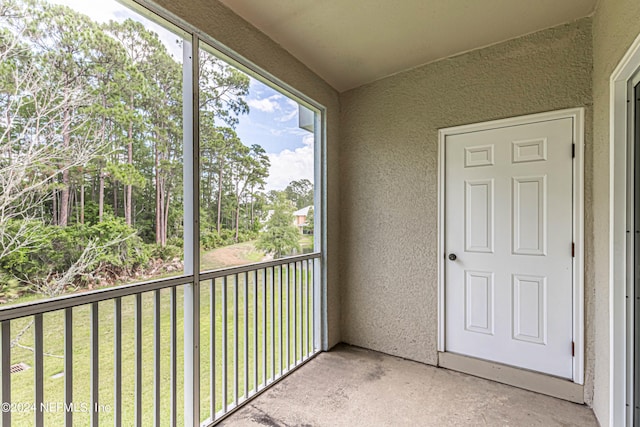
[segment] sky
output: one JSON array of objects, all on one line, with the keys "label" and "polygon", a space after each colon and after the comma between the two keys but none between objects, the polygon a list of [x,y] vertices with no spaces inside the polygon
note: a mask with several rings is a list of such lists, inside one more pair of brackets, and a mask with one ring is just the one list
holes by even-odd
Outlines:
[{"label": "sky", "polygon": [[[314,139],[313,134],[298,127],[298,104],[292,100],[251,77],[249,94],[245,99],[249,106],[250,114],[240,116],[236,131],[242,142],[248,146],[260,144],[268,154],[271,164],[270,173],[265,186],[265,191],[283,189],[293,180],[307,179],[312,182],[314,177]],[[130,11],[115,0],[48,0],[52,3],[63,4],[90,17],[95,21],[103,23],[113,20],[120,21],[130,18],[144,23],[146,27],[155,31],[176,60],[182,62],[182,51],[176,42],[177,36],[159,25]]]}]

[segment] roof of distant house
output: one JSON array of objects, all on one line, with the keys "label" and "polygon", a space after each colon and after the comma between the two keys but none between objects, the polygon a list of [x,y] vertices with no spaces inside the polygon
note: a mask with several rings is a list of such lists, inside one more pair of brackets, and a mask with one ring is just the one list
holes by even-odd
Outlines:
[{"label": "roof of distant house", "polygon": [[313,208],[313,206],[307,206],[298,210],[293,213],[294,216],[308,216],[308,214],[309,210]]}]

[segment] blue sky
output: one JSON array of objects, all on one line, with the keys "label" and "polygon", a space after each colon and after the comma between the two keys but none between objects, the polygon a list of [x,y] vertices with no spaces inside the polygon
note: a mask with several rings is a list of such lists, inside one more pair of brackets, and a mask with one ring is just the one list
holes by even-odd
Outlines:
[{"label": "blue sky", "polygon": [[249,95],[246,100],[250,109],[250,114],[238,117],[240,121],[236,130],[241,140],[248,145],[256,143],[262,146],[268,152],[271,163],[270,177],[267,181],[267,189],[284,189],[291,180],[305,178],[313,182],[314,155],[313,150],[313,134],[298,127],[298,104],[294,101],[256,80],[252,78],[250,88]]},{"label": "blue sky", "polygon": [[[250,92],[246,99],[250,109],[250,114],[240,116],[236,131],[245,145],[260,144],[268,154],[271,163],[270,174],[266,186],[267,191],[273,189],[280,190],[285,188],[290,181],[305,178],[313,182],[314,155],[312,134],[298,127],[298,108],[297,103],[255,79],[251,78]],[[52,3],[64,4],[90,17],[98,22],[121,21],[131,18],[144,23],[147,28],[154,30],[175,58],[180,62],[182,58],[181,50],[175,42],[176,36],[162,27],[129,11],[121,4],[113,0],[48,0]]]}]

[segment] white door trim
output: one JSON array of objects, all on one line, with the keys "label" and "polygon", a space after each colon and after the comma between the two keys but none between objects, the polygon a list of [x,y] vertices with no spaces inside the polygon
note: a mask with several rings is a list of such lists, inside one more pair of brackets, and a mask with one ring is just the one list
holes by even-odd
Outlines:
[{"label": "white door trim", "polygon": [[573,335],[575,346],[575,356],[573,360],[573,382],[577,384],[584,384],[584,108],[579,108],[569,109],[535,114],[441,129],[439,131],[438,198],[438,351],[445,352],[446,347],[445,338],[445,275],[444,268],[445,246],[445,142],[447,136],[485,130],[566,118],[572,118],[575,148],[575,153],[573,173],[573,233],[575,245],[575,257],[573,261]]},{"label": "white door trim", "polygon": [[626,342],[627,324],[626,293],[629,276],[627,272],[627,240],[626,231],[628,223],[627,218],[627,201],[628,195],[627,176],[627,160],[628,140],[634,136],[629,132],[630,124],[628,117],[627,97],[631,80],[640,69],[640,36],[638,36],[623,57],[610,78],[610,174],[609,259],[609,298],[610,366],[609,425],[614,426],[628,425],[626,410],[626,391],[628,371],[627,366],[628,358]]}]

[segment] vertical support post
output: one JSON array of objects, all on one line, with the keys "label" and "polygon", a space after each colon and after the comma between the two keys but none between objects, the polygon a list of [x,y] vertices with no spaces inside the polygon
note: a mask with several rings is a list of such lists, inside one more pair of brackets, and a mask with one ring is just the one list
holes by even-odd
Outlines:
[{"label": "vertical support post", "polygon": [[[11,354],[11,334],[10,321],[3,321],[1,325],[1,344],[0,369],[2,380],[1,390],[2,392],[2,404],[6,406],[11,404],[11,380],[10,376]],[[11,426],[11,411],[2,411],[1,417],[2,419],[2,426]]]},{"label": "vertical support post", "polygon": [[156,290],[154,293],[154,426],[159,427],[161,423],[161,413],[160,409],[161,401],[161,330],[161,297],[160,290]]},{"label": "vertical support post", "polygon": [[[279,284],[279,320],[280,342],[279,363],[279,367],[280,375],[284,374],[283,373],[284,353],[284,320],[283,304],[284,296],[283,292],[284,272],[284,264],[280,265]],[[274,374],[274,380],[275,378],[275,372]]]},{"label": "vertical support post", "polygon": [[291,337],[291,318],[290,311],[291,303],[290,268],[290,264],[282,264],[282,268],[286,268],[286,280],[283,276],[283,280],[285,281],[286,305],[285,317],[286,333],[286,341],[285,339],[286,350],[285,367],[287,371],[290,369]]},{"label": "vertical support post", "polygon": [[170,425],[173,427],[177,427],[177,290],[175,286],[171,288],[171,313],[170,317],[171,327],[171,348],[170,352],[171,366],[170,373],[171,371],[171,404]]},{"label": "vertical support post", "polygon": [[142,295],[139,293],[135,295],[135,346],[135,356],[134,403],[135,426],[142,427],[142,342]]},{"label": "vertical support post", "polygon": [[222,311],[222,388],[221,392],[222,398],[222,412],[227,413],[227,405],[228,371],[228,359],[227,355],[228,345],[228,341],[227,334],[228,336],[227,299],[227,276],[224,276],[221,299]]},{"label": "vertical support post", "polygon": [[184,258],[185,274],[193,276],[193,282],[185,285],[184,294],[184,424],[187,427],[198,427],[200,423],[200,365],[199,326],[200,322],[199,243],[199,86],[199,38],[194,34],[191,40],[183,40],[183,147],[184,217]]},{"label": "vertical support post", "polygon": [[[275,378],[275,283],[274,285],[275,277],[275,267],[270,267],[270,273],[271,307],[271,365],[271,380],[273,381]],[[266,387],[266,381],[265,384]]]},{"label": "vertical support post", "polygon": [[42,405],[43,401],[43,384],[44,380],[43,375],[43,314],[38,314],[34,316],[34,333],[35,337],[34,342],[35,375],[34,379],[35,385],[35,397],[34,420],[34,425],[37,427],[43,427],[44,425],[43,409]]},{"label": "vertical support post", "polygon": [[215,332],[216,328],[216,279],[211,279],[210,286],[210,362],[210,420],[211,422],[215,421],[216,415],[216,358],[216,336]]},{"label": "vertical support post", "polygon": [[304,266],[304,261],[301,261],[298,272],[299,298],[299,324],[300,328],[299,337],[299,360],[301,363],[304,359],[304,318],[305,314],[304,307],[305,300],[303,284]]},{"label": "vertical support post", "polygon": [[248,348],[249,337],[248,330],[248,319],[249,315],[248,310],[248,302],[249,298],[248,291],[248,272],[245,272],[244,277],[244,324],[243,359],[244,368],[243,387],[244,392],[243,394],[246,400],[249,396],[249,371]]},{"label": "vertical support post", "polygon": [[73,427],[73,411],[71,410],[73,399],[73,328],[72,308],[65,308],[65,315],[64,340],[64,381],[65,419],[65,427]]},{"label": "vertical support post", "polygon": [[313,294],[313,335],[313,352],[328,349],[327,322],[325,310],[326,305],[327,238],[324,226],[327,222],[326,195],[327,182],[326,173],[326,146],[324,142],[326,133],[324,116],[325,111],[315,111],[314,118],[314,132],[315,168],[314,180],[315,184],[314,193],[315,218],[322,218],[314,222],[314,251],[318,251],[322,254],[320,259],[314,259],[313,264],[312,284]]},{"label": "vertical support post", "polygon": [[264,388],[267,383],[267,335],[268,331],[267,326],[267,285],[266,287],[267,279],[267,269],[264,268],[262,278],[262,343],[262,383]]},{"label": "vertical support post", "polygon": [[[253,347],[253,354],[254,368],[253,366],[254,379],[253,383],[254,389],[255,394],[258,390],[258,376],[259,378],[258,369],[259,364],[258,359],[258,330],[258,318],[259,314],[258,309],[258,270],[255,270],[253,279],[254,283],[253,289],[254,291],[254,299],[253,303],[254,307],[253,328],[253,336],[254,340]],[[248,398],[248,392],[247,395]]]},{"label": "vertical support post", "polygon": [[297,296],[298,290],[298,275],[297,262],[294,262],[293,265],[293,327],[293,362],[294,366],[298,364],[298,337],[297,333],[298,325],[298,300]]},{"label": "vertical support post", "polygon": [[120,427],[122,424],[122,352],[122,334],[121,303],[121,298],[117,297],[114,301],[114,427]]},{"label": "vertical support post", "polygon": [[239,279],[239,275],[235,273],[233,299],[233,312],[234,316],[233,321],[233,327],[234,335],[233,339],[234,345],[233,349],[234,367],[233,390],[234,405],[237,407],[238,403],[239,375],[238,353],[239,345],[238,320],[238,310],[239,312],[238,303],[239,305],[238,297]]},{"label": "vertical support post", "polygon": [[322,295],[320,283],[320,280],[317,280],[321,277],[322,265],[322,258],[316,258],[312,260],[313,266],[313,272],[311,278],[311,287],[313,294],[313,344],[312,353],[322,349],[322,319],[323,317],[321,311]]},{"label": "vertical support post", "polygon": [[313,293],[311,287],[311,276],[313,273],[313,260],[306,260],[306,280],[307,300],[306,304],[307,316],[307,327],[306,352],[308,358],[312,352],[313,342],[313,319],[312,315],[313,311],[312,306],[313,297]]},{"label": "vertical support post", "polygon": [[91,383],[91,427],[98,427],[99,423],[99,413],[98,409],[99,401],[99,339],[99,303],[92,303],[91,306]]}]

